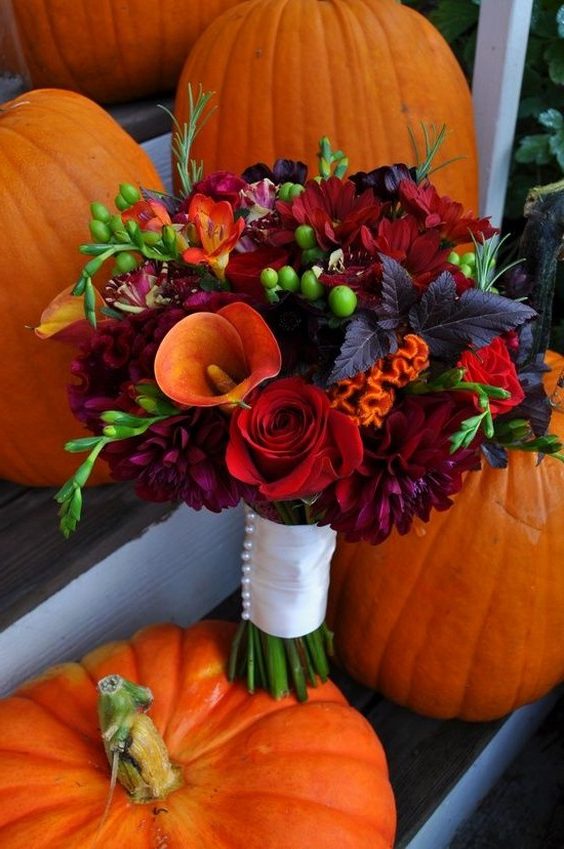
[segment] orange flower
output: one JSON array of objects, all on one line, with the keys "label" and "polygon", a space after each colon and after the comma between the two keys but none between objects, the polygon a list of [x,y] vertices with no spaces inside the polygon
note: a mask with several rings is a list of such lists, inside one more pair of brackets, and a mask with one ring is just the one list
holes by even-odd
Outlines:
[{"label": "orange flower", "polygon": [[148,231],[161,232],[163,225],[170,225],[172,222],[169,214],[164,204],[157,200],[140,200],[121,213],[122,221],[132,220],[136,221],[142,231]]},{"label": "orange flower", "polygon": [[231,205],[226,201],[216,202],[212,199],[201,194],[195,194],[191,201],[188,213],[189,221],[194,225],[201,247],[191,247],[183,252],[183,258],[186,262],[195,264],[204,262],[210,265],[215,275],[222,281],[225,277],[225,269],[229,259],[229,255],[238,241],[245,226],[244,220],[240,218],[235,222]]},{"label": "orange flower", "polygon": [[277,341],[267,324],[255,310],[243,302],[234,302],[215,312],[196,312],[181,320],[166,334],[157,351],[154,367],[157,383],[166,395],[183,406],[211,406],[239,404],[248,393],[263,381],[277,375],[281,366],[281,356]]},{"label": "orange flower", "polygon": [[[34,332],[40,339],[55,338],[59,341],[72,342],[76,343],[93,332],[93,328],[84,316],[84,299],[80,296],[71,295],[73,285],[62,291],[50,302],[41,315],[40,324],[34,328]],[[104,305],[104,301],[99,292],[95,291],[97,320],[100,321],[101,316],[100,309]]]}]

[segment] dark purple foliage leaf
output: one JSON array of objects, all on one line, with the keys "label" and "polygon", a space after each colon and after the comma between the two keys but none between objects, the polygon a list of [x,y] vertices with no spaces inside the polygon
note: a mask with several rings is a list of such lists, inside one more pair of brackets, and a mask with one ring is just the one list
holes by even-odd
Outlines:
[{"label": "dark purple foliage leaf", "polygon": [[457,298],[453,276],[448,272],[444,272],[431,283],[419,302],[410,309],[409,318],[412,329],[424,338],[434,356],[447,359],[457,357],[465,347],[472,346],[478,348],[490,343],[493,339],[535,317],[535,311],[523,304],[498,295],[471,288]]},{"label": "dark purple foliage leaf", "polygon": [[535,436],[542,436],[548,431],[552,408],[544,387],[543,377],[547,370],[542,355],[538,355],[535,360],[524,369],[519,372],[519,379],[525,392],[525,398],[520,404],[511,410],[510,418],[523,418],[528,420]]},{"label": "dark purple foliage leaf", "polygon": [[395,333],[380,326],[376,317],[368,312],[360,312],[351,320],[346,329],[345,338],[328,379],[328,385],[347,378],[352,378],[357,374],[367,370],[379,359],[397,350],[398,345]]},{"label": "dark purple foliage leaf", "polygon": [[508,464],[508,459],[507,450],[498,444],[491,442],[486,442],[481,445],[482,453],[488,463],[492,468],[501,469],[506,468]]},{"label": "dark purple foliage leaf", "polygon": [[414,286],[410,275],[407,270],[392,258],[381,254],[380,258],[382,266],[382,300],[378,307],[381,328],[390,329],[395,329],[417,300],[417,291]]}]

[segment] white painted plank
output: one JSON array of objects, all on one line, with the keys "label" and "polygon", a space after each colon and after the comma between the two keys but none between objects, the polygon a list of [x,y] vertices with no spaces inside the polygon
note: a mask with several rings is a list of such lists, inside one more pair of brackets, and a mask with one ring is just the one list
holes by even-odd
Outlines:
[{"label": "white painted plank", "polygon": [[0,633],[0,696],[10,693],[15,686],[49,666],[64,661],[75,660],[101,643],[130,636],[138,629],[157,621],[170,621],[186,625],[199,619],[238,587],[240,579],[240,555],[243,533],[243,508],[227,510],[220,514],[193,511],[182,505],[167,520],[150,527],[145,534],[119,549]]},{"label": "white painted plank", "polygon": [[480,215],[489,215],[496,226],[501,224],[521,87],[533,0],[481,0],[477,45],[472,86],[480,168]]}]

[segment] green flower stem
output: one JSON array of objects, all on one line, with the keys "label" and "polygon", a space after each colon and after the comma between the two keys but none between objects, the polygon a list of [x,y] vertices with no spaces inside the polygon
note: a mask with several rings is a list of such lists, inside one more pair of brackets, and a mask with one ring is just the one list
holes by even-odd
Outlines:
[{"label": "green flower stem", "polygon": [[232,681],[239,677],[245,679],[248,691],[253,693],[259,688],[265,689],[276,699],[283,698],[293,689],[299,701],[307,701],[307,685],[316,686],[318,680],[326,681],[329,674],[328,656],[333,654],[332,634],[324,623],[314,631],[301,637],[283,638],[267,634],[250,621],[242,621],[239,626],[232,643],[228,666],[228,678]]}]

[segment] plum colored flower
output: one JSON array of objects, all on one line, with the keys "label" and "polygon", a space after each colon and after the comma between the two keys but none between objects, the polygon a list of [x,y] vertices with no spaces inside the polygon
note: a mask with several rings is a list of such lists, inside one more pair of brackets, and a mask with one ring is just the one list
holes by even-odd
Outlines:
[{"label": "plum colored flower", "polygon": [[185,413],[154,424],[143,435],[109,444],[104,450],[103,457],[108,462],[113,479],[120,481],[134,481],[136,494],[147,501],[183,503],[194,509],[206,508],[214,512],[236,505],[240,499],[251,500],[256,490],[231,477],[226,467],[225,460],[229,423],[228,419],[214,408],[192,408]]},{"label": "plum colored flower", "polygon": [[451,496],[461,489],[464,471],[479,468],[478,448],[461,449],[451,455],[449,438],[458,428],[462,420],[476,413],[470,400],[462,393],[442,393],[432,395],[408,396],[394,406],[378,430],[365,428],[361,430],[364,447],[363,464],[347,478],[339,480],[325,490],[315,504],[324,513],[322,524],[329,524],[352,542],[363,540],[375,544],[387,538],[395,526],[401,535],[408,531],[415,516],[427,522],[432,509],[445,510],[452,504]]},{"label": "plum colored flower", "polygon": [[464,380],[498,387],[511,393],[507,399],[490,399],[490,408],[493,415],[505,413],[522,402],[525,396],[524,390],[520,383],[514,363],[511,359],[507,345],[501,337],[497,337],[489,344],[482,347],[475,351],[467,350],[463,352],[457,365],[465,370]]},{"label": "plum colored flower", "polygon": [[360,171],[350,176],[349,179],[355,184],[358,195],[368,188],[372,189],[377,198],[384,201],[397,201],[399,185],[402,180],[410,180],[415,181],[416,169],[410,168],[406,165],[402,163],[397,163],[390,166],[382,166],[368,172]]},{"label": "plum colored flower", "polygon": [[237,408],[232,417],[226,459],[228,468],[232,475],[243,482],[257,486],[259,494],[271,500],[287,500],[314,495],[336,480],[349,476],[362,460],[362,444],[358,428],[347,416],[332,409],[327,396],[322,390],[305,382],[301,377],[289,377],[271,383],[250,395],[248,408]]},{"label": "plum colored flower", "polygon": [[307,166],[304,162],[287,159],[277,159],[272,168],[263,163],[257,163],[248,167],[242,174],[242,177],[251,183],[267,178],[277,185],[286,182],[305,184],[307,177]]},{"label": "plum colored flower", "polygon": [[220,170],[211,173],[198,182],[194,186],[194,193],[207,196],[215,201],[227,201],[234,210],[241,206],[241,193],[246,189],[248,184],[245,180],[229,171]]}]

